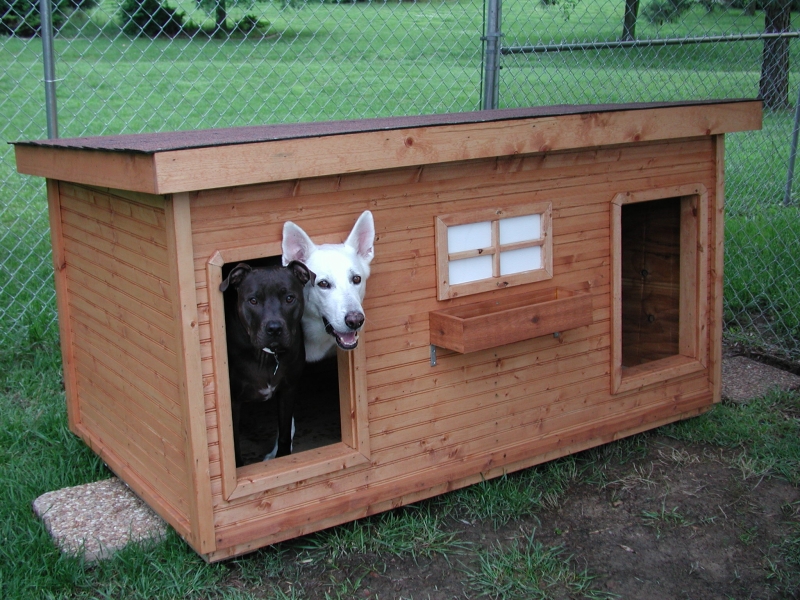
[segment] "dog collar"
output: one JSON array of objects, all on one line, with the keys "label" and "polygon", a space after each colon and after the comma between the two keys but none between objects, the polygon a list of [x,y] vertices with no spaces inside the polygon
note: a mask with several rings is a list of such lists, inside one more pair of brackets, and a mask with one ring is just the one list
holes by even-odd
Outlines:
[{"label": "dog collar", "polygon": [[266,353],[271,355],[275,357],[274,358],[276,363],[275,371],[274,369],[273,375],[274,377],[277,372],[279,368],[279,362],[277,353],[273,351],[267,347],[264,347],[262,350]]}]

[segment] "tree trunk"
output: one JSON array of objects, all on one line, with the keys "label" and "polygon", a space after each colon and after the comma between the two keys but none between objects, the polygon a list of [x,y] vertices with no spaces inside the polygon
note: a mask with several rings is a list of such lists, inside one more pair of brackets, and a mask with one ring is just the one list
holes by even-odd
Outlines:
[{"label": "tree trunk", "polygon": [[226,27],[227,13],[226,4],[226,0],[216,0],[216,33],[220,34],[227,31]]},{"label": "tree trunk", "polygon": [[[762,67],[759,89],[759,96],[764,102],[765,107],[772,109],[785,108],[789,105],[788,98],[789,48],[789,38],[764,39]],[[790,31],[790,0],[766,0],[765,5],[765,33],[778,33]]]},{"label": "tree trunk", "polygon": [[635,29],[638,16],[639,4],[639,0],[625,0],[625,6],[623,28],[623,32],[621,38],[622,41],[630,41],[635,40]]}]

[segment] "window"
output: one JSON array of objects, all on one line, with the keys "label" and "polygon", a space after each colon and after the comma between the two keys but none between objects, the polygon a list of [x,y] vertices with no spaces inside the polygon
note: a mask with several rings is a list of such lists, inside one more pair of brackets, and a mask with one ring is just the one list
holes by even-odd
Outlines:
[{"label": "window", "polygon": [[613,309],[612,314],[612,393],[622,392],[705,369],[707,339],[707,239],[708,221],[706,188],[700,184],[642,192],[618,194],[612,202]]},{"label": "window", "polygon": [[548,203],[523,205],[506,208],[497,208],[439,216],[435,218],[438,291],[438,299],[442,300],[552,278],[552,245],[551,222],[552,205]]},{"label": "window", "polygon": [[[211,347],[214,376],[215,401],[223,497],[228,501],[281,486],[369,463],[369,441],[365,375],[366,357],[363,342],[351,352],[339,351],[332,375],[328,369],[324,377],[332,377],[329,383],[338,390],[338,435],[321,435],[320,430],[308,432],[309,442],[304,444],[301,435],[299,417],[302,407],[295,406],[295,419],[299,429],[294,437],[295,451],[289,456],[250,464],[237,468],[235,462],[227,346],[225,334],[225,299],[219,288],[226,265],[248,262],[256,266],[264,262],[279,264],[281,247],[279,242],[258,247],[246,247],[216,252],[211,256],[206,265],[211,333]],[[318,379],[319,371],[305,378],[311,381]]]}]

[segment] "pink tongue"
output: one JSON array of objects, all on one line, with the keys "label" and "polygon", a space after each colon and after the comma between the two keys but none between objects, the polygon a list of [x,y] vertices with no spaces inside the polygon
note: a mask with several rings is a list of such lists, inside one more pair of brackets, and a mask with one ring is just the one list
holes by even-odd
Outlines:
[{"label": "pink tongue", "polygon": [[336,332],[343,344],[347,345],[351,345],[357,342],[357,333],[355,332],[342,333]]}]

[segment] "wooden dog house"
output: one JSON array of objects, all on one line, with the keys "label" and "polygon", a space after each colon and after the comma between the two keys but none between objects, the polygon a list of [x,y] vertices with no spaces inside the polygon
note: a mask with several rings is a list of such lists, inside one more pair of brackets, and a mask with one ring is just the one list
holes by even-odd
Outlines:
[{"label": "wooden dog house", "polygon": [[[460,114],[16,143],[18,171],[46,178],[70,427],[205,558],[214,561],[431,496],[697,414],[719,401],[723,247],[723,134],[761,127],[761,103],[754,100],[513,109]],[[317,242],[341,242],[363,210],[373,211],[377,234],[365,306],[368,321],[357,350],[338,357],[342,441],[236,470],[234,461],[220,276],[227,263],[279,255],[283,222],[295,221]]]}]

